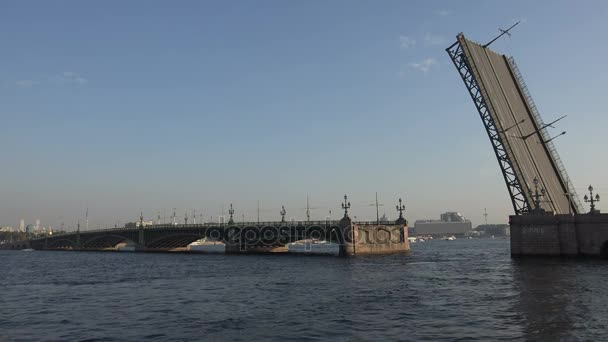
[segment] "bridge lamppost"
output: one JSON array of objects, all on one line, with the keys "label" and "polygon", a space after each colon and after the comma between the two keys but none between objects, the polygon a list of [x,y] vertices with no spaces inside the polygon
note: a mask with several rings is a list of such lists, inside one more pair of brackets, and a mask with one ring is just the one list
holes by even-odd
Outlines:
[{"label": "bridge lamppost", "polygon": [[348,201],[347,200],[347,196],[345,193],[344,198],[344,203],[341,204],[342,209],[345,211],[344,218],[348,218],[348,209],[352,208],[351,207],[351,203]]},{"label": "bridge lamppost", "polygon": [[77,228],[76,239],[76,244],[79,249],[81,244],[80,237],[80,220],[78,220]]},{"label": "bridge lamppost", "polygon": [[403,212],[405,209],[405,207],[402,202],[402,198],[399,198],[398,203],[399,201],[399,205],[396,206],[396,210],[399,211],[399,218],[403,218]]},{"label": "bridge lamppost", "polygon": [[590,185],[588,188],[590,194],[589,198],[586,194],[584,197],[584,202],[589,203],[590,203],[590,214],[599,213],[599,212],[600,211],[595,209],[595,203],[600,201],[600,197],[597,193],[594,198],[593,193],[593,187]]},{"label": "bridge lamppost", "polygon": [[232,224],[234,223],[233,216],[235,212],[233,208],[232,202],[230,205],[230,208],[228,212],[230,216],[228,223],[228,224]]},{"label": "bridge lamppost", "polygon": [[399,198],[398,203],[399,201],[399,205],[396,206],[396,209],[399,213],[399,218],[395,221],[399,224],[406,223],[406,221],[403,215],[403,211],[405,210],[405,207],[402,202],[402,198]]},{"label": "bridge lamppost", "polygon": [[281,218],[282,216],[281,221],[283,223],[285,223],[285,220],[286,210],[284,206],[282,206],[282,208],[280,212]]},{"label": "bridge lamppost", "polygon": [[533,181],[535,188],[534,193],[530,188],[529,191],[531,197],[532,197],[534,206],[533,211],[533,212],[537,213],[541,213],[545,210],[541,208],[540,205],[541,200],[539,199],[544,196],[545,196],[546,192],[545,188],[540,189],[540,193],[539,190],[539,181],[537,177],[535,177]]}]

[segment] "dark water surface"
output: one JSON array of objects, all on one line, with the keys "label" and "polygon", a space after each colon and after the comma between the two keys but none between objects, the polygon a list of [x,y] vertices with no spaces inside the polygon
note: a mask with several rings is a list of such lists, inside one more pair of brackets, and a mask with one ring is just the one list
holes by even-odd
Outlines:
[{"label": "dark water surface", "polygon": [[0,341],[63,340],[243,340],[337,340],[341,341],[436,340],[587,340],[606,341],[608,332],[608,262],[552,259],[514,260],[510,259],[508,240],[455,240],[413,244],[411,256],[358,257],[353,259],[325,257],[102,253],[0,251]]}]

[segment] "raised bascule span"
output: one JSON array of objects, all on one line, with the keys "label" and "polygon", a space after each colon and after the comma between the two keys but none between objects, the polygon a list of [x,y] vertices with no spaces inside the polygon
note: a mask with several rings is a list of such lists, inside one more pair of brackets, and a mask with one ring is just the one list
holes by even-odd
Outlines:
[{"label": "raised bascule span", "polygon": [[516,214],[509,217],[512,256],[542,255],[547,256],[599,256],[608,257],[608,214],[603,214],[594,207],[594,202],[599,201],[599,196],[593,197],[593,188],[589,186],[591,201],[585,195],[585,202],[591,202],[590,212],[585,212],[553,144],[552,140],[566,132],[550,137],[546,129],[564,117],[559,118],[547,124],[543,122],[513,58],[491,51],[488,46],[513,28],[515,24],[487,44],[483,45],[468,40],[462,33],[457,35],[457,41],[446,49],[467,88],[481,118],[497,158]]},{"label": "raised bascule span", "polygon": [[480,115],[491,142],[509,192],[516,216],[530,212],[533,208],[534,179],[538,179],[540,188],[545,189],[546,193],[540,205],[544,210],[558,214],[575,214],[583,212],[579,199],[546,129],[549,125],[544,123],[531,97],[513,57],[508,57],[497,53],[486,47],[490,44],[483,45],[470,41],[462,33],[457,36],[457,41],[446,50],[463,80]]}]

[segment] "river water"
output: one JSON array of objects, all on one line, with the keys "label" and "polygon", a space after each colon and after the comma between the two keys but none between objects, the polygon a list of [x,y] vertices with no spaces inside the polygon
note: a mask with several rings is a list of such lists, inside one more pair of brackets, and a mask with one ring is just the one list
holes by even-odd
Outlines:
[{"label": "river water", "polygon": [[217,255],[149,254],[92,252],[0,251],[0,341],[63,340],[131,341],[136,340],[242,340],[306,341],[327,340],[341,341],[496,340],[607,340],[608,326],[608,261],[594,260],[535,259],[515,260],[510,259],[508,239],[435,241],[413,244],[411,256],[402,255],[347,258],[274,255]]}]

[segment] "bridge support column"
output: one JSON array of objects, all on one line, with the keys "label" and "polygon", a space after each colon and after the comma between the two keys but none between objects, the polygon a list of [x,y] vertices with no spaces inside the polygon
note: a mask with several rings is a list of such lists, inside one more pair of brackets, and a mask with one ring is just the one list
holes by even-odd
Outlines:
[{"label": "bridge support column", "polygon": [[82,248],[81,243],[80,231],[78,228],[76,236],[76,243],[74,247],[74,249],[78,250]]},{"label": "bridge support column", "polygon": [[409,253],[410,249],[408,238],[408,227],[404,224],[395,224],[385,225],[352,223],[349,227],[343,228],[344,238],[345,242],[341,245],[340,254],[343,256],[369,255],[404,253]]},{"label": "bridge support column", "polygon": [[513,257],[524,256],[601,256],[603,243],[608,242],[608,214],[580,214],[572,215],[566,214],[554,215],[550,213],[541,213],[539,214],[516,215],[510,216],[511,254]]},{"label": "bridge support column", "polygon": [[138,231],[138,244],[139,244],[141,248],[145,248],[145,239],[143,226],[142,228],[141,225]]}]

